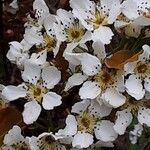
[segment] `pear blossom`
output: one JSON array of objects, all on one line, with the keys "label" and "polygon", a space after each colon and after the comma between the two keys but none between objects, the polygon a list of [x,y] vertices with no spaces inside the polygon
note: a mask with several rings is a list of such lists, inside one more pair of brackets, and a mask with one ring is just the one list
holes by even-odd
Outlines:
[{"label": "pear blossom", "polygon": [[107,0],[103,0],[99,1],[96,3],[92,1],[88,0],[83,0],[82,2],[79,0],[73,1],[75,0],[71,0],[70,3],[71,8],[72,6],[74,16],[78,18],[86,29],[93,32],[92,35],[92,40],[96,42],[97,41],[99,41],[103,43],[104,44],[109,44],[111,41],[113,35],[114,35],[112,31],[107,25],[109,25],[113,23],[116,19],[119,14],[120,14],[121,10],[121,5],[119,0],[113,0],[115,1]]},{"label": "pear blossom", "polygon": [[4,136],[3,145],[1,147],[2,150],[7,150],[11,149],[12,150],[21,149],[30,150],[30,147],[28,138],[23,137],[21,134],[21,129],[20,127],[15,125],[14,127],[13,125],[13,128],[9,130],[9,132]]},{"label": "pear blossom", "polygon": [[117,133],[114,131],[113,126],[114,124],[111,122],[107,120],[103,120],[102,118],[109,115],[112,109],[111,108],[104,105],[102,105],[100,106],[96,101],[92,101],[92,103],[89,103],[91,102],[86,100],[84,101],[78,102],[72,107],[72,111],[70,111],[76,115],[73,115],[71,114],[67,116],[66,121],[66,126],[64,129],[60,129],[56,135],[69,136],[73,136],[72,142],[72,146],[78,148],[87,148],[91,145],[93,144],[94,140],[94,134],[96,138],[104,142],[108,142],[113,141],[117,138]]},{"label": "pear blossom", "polygon": [[125,84],[126,90],[128,93],[129,94],[138,100],[143,98],[145,94],[145,91],[150,91],[150,78],[149,80],[150,72],[150,47],[147,45],[142,46],[143,50],[144,50],[142,54],[140,54],[138,60],[133,62],[128,62],[130,63],[125,64],[124,68],[126,76],[127,75],[129,75],[129,77],[126,81]]},{"label": "pear blossom", "polygon": [[64,137],[54,135],[54,134],[50,132],[50,133],[45,132],[41,134],[37,137],[33,136],[30,138],[29,137],[29,141],[31,149],[32,150],[38,150],[45,149],[49,150],[47,149],[52,150],[66,150],[65,145],[61,144],[59,140],[63,138]]},{"label": "pear blossom", "polygon": [[60,105],[62,103],[61,100],[61,96],[51,91],[50,90],[54,88],[55,85],[59,82],[61,78],[61,74],[59,70],[56,67],[52,66],[45,66],[45,67],[41,69],[41,67],[27,61],[26,61],[24,65],[24,70],[22,73],[22,77],[24,81],[23,83],[17,86],[9,85],[5,87],[2,91],[2,95],[9,101],[13,101],[19,98],[26,98],[28,102],[24,105],[23,117],[24,121],[26,124],[30,124],[37,120],[40,114],[41,110],[41,104],[45,110],[51,110],[55,107]]},{"label": "pear blossom", "polygon": [[122,13],[128,18],[132,20],[133,20],[134,23],[141,26],[146,26],[150,25],[150,1],[148,0],[137,0],[139,1],[133,0],[127,0],[123,2],[122,7]]},{"label": "pear blossom", "polygon": [[127,127],[131,124],[133,117],[133,116],[137,118],[139,123],[139,124],[144,125],[144,124],[148,126],[149,128],[150,126],[150,120],[149,118],[150,110],[147,106],[147,104],[146,104],[148,100],[147,101],[144,97],[144,99],[137,100],[134,98],[128,95],[126,96],[127,98],[125,103],[122,107],[121,105],[121,110],[116,113],[117,118],[115,122],[114,129],[118,134],[123,135],[125,132]]}]

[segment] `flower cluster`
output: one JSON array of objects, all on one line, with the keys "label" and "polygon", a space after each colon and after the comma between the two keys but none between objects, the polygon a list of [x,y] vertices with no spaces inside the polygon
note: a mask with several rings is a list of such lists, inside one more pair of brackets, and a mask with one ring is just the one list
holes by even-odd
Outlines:
[{"label": "flower cluster", "polygon": [[[22,114],[24,123],[28,125],[34,124],[46,114],[52,114],[60,107],[64,108],[66,118],[63,117],[64,125],[58,123],[57,128],[51,128],[56,125],[53,124],[44,132],[37,136],[22,136],[20,127],[15,126],[5,135],[2,150],[8,149],[17,150],[21,149],[42,150],[64,150],[68,148],[78,149],[100,147],[114,147],[113,142],[121,135],[125,134],[131,124],[135,126],[134,130],[129,132],[131,142],[136,143],[141,134],[144,127],[150,127],[150,109],[148,104],[150,99],[150,27],[150,0],[99,0],[95,1],[85,0],[70,0],[70,11],[62,9],[58,9],[55,15],[50,13],[47,4],[42,0],[35,0],[33,4],[34,18],[33,14],[27,16],[27,21],[25,24],[25,32],[21,42],[14,41],[10,42],[10,48],[7,54],[7,58],[18,67],[21,73],[22,83],[16,86],[12,85],[0,86],[2,101],[9,103],[18,99],[25,102]],[[60,55],[68,65],[65,71],[56,64],[60,61]],[[63,101],[65,96],[70,94],[75,88],[78,92],[74,98]],[[71,107],[64,107],[65,103],[70,103],[71,100]],[[116,65],[111,65],[111,63],[119,63]],[[63,74],[67,74],[65,78]]]}]

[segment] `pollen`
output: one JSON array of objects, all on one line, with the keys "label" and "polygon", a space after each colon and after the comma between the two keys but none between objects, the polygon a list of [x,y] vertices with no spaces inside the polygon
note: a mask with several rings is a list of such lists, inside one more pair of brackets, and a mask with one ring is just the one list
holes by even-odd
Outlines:
[{"label": "pollen", "polygon": [[116,72],[114,72],[111,70],[112,71],[105,70],[101,70],[98,74],[94,76],[94,79],[98,84],[102,90],[106,90],[106,88],[107,88],[114,84],[115,79],[116,75]]},{"label": "pollen", "polygon": [[43,37],[44,39],[43,40],[44,44],[43,47],[46,47],[48,51],[52,51],[53,49],[54,47],[55,49],[56,43],[56,39],[54,37],[50,36],[46,33],[44,33]]},{"label": "pollen", "polygon": [[32,84],[28,86],[28,91],[27,95],[28,99],[33,100],[34,98],[37,102],[41,103],[42,99],[44,94],[47,93],[47,89],[44,87],[39,83],[35,84],[37,85]]},{"label": "pollen", "polygon": [[86,20],[89,24],[93,25],[95,29],[99,27],[101,25],[107,25],[107,16],[103,13],[102,9],[100,12],[97,8],[95,11],[95,14],[91,13],[93,16],[93,17]]},{"label": "pollen", "polygon": [[76,42],[80,41],[84,34],[85,34],[85,30],[84,29],[80,27],[78,23],[76,23],[74,24],[68,28],[65,28],[66,35],[67,39],[67,42],[74,42],[72,41]]},{"label": "pollen", "polygon": [[85,131],[91,133],[93,132],[94,126],[96,123],[96,118],[89,113],[88,112],[84,112],[82,113],[76,117],[78,126],[78,129],[81,131]]},{"label": "pollen", "polygon": [[136,66],[135,70],[134,70],[137,75],[142,79],[143,79],[150,76],[150,63],[147,61],[144,62],[140,61],[139,61]]},{"label": "pollen", "polygon": [[130,108],[133,114],[136,115],[139,109],[139,108],[144,107],[145,103],[145,101],[143,100],[136,100],[132,97],[131,96],[127,96],[127,98],[126,103],[120,108],[126,109]]}]

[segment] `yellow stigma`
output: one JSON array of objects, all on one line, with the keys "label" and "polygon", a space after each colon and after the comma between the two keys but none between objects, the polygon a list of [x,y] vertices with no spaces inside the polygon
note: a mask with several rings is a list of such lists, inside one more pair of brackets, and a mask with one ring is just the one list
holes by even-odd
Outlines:
[{"label": "yellow stigma", "polygon": [[79,26],[79,23],[75,22],[75,24],[74,24],[70,27],[69,28],[65,28],[65,30],[67,38],[67,42],[79,42],[85,33],[85,30]]},{"label": "yellow stigma", "polygon": [[142,79],[147,78],[145,77],[150,77],[150,65],[149,61],[144,61],[146,62],[139,61],[136,66],[134,71],[135,71],[136,74]]},{"label": "yellow stigma", "polygon": [[102,90],[107,90],[105,89],[112,85],[114,84],[116,75],[116,70],[109,70],[111,71],[105,70],[101,70],[98,74],[94,76],[94,79],[98,84]]},{"label": "yellow stigma", "polygon": [[78,126],[78,130],[83,131],[85,131],[91,133],[93,132],[94,126],[95,125],[97,120],[96,119],[96,118],[91,115],[91,114],[87,112],[84,112],[82,113],[76,117]]},{"label": "yellow stigma", "polygon": [[91,13],[94,17],[92,18],[90,18],[86,20],[89,24],[93,25],[95,29],[99,27],[101,25],[107,25],[107,16],[102,12],[104,11],[99,11],[97,8],[95,11],[95,14]]},{"label": "yellow stigma", "polygon": [[47,135],[43,137],[38,140],[38,145],[40,149],[41,150],[53,150],[57,149],[57,141],[55,141],[55,139],[51,136],[49,135],[48,137]]},{"label": "yellow stigma", "polygon": [[126,96],[127,98],[126,103],[120,108],[125,109],[126,109],[130,108],[133,114],[136,115],[140,107],[144,107],[145,103],[145,101],[143,100],[136,100],[132,97],[128,96]]},{"label": "yellow stigma", "polygon": [[40,103],[41,103],[41,101],[43,97],[44,94],[47,93],[47,89],[44,87],[39,83],[35,84],[37,85],[32,84],[28,86],[28,91],[27,95],[29,99],[33,100],[34,99]]},{"label": "yellow stigma", "polygon": [[50,36],[46,33],[44,33],[43,38],[44,43],[44,47],[46,47],[48,51],[52,51],[53,49],[54,47],[55,49],[56,43],[56,39],[54,37]]}]

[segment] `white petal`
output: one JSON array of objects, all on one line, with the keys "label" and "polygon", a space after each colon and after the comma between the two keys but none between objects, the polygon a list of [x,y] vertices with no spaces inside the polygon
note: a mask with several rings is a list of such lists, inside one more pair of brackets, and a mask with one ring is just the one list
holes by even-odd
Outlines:
[{"label": "white petal", "polygon": [[144,82],[144,86],[146,90],[146,91],[150,92],[150,79],[149,78],[145,78]]},{"label": "white petal", "polygon": [[136,77],[136,75],[130,75],[128,79],[126,80],[125,85],[127,93],[133,97],[138,100],[143,98],[145,93],[145,89],[144,91],[141,81],[142,82],[141,80]]},{"label": "white petal", "polygon": [[92,44],[93,50],[94,48],[94,53],[99,59],[99,60],[103,61],[106,56],[105,47],[103,43],[99,42],[95,42]]},{"label": "white petal", "polygon": [[101,64],[99,59],[95,56],[91,55],[87,53],[83,53],[81,59],[81,63],[83,72],[87,75],[92,76],[96,74],[100,71],[101,67]]},{"label": "white petal", "polygon": [[12,126],[14,127],[10,130],[9,131],[5,136],[4,139],[3,143],[7,145],[11,145],[20,141],[23,141],[24,139],[25,138],[21,135],[21,131],[20,127],[15,125],[16,126]]},{"label": "white petal", "polygon": [[88,133],[83,132],[83,133],[79,131],[74,137],[72,143],[73,147],[80,148],[87,148],[91,145],[92,145],[94,140],[93,139],[93,135],[92,135]]},{"label": "white petal", "polygon": [[133,23],[134,23],[141,26],[149,26],[150,24],[150,18],[147,18],[143,16],[139,16],[141,17],[136,18]]},{"label": "white petal", "polygon": [[30,82],[28,83],[36,84],[40,77],[41,69],[40,67],[27,61],[25,61],[24,66],[24,71],[22,73],[22,77],[25,82]]},{"label": "white petal", "polygon": [[146,45],[143,45],[142,47],[144,51],[139,57],[139,60],[144,60],[144,61],[148,59],[149,61],[150,57],[150,46]]},{"label": "white petal", "polygon": [[92,100],[91,102],[91,106],[89,108],[91,114],[98,118],[100,118],[108,116],[111,112],[112,108],[111,107],[107,107],[107,106],[103,104],[101,106],[96,100]]},{"label": "white petal", "polygon": [[77,132],[77,122],[74,116],[72,115],[68,115],[66,119],[66,127],[64,129],[60,129],[56,135],[70,135],[68,136],[75,135]]},{"label": "white petal", "polygon": [[122,13],[126,16],[128,17],[126,18],[132,19],[130,20],[137,18],[139,16],[137,10],[137,6],[135,2],[133,1],[135,0],[126,0],[128,1],[124,1],[122,5],[123,9],[122,7]]},{"label": "white petal", "polygon": [[25,97],[27,92],[23,87],[18,87],[10,85],[8,86],[7,86],[2,90],[2,94],[8,101],[12,101],[22,97]]},{"label": "white petal", "polygon": [[42,104],[44,109],[46,110],[50,110],[54,109],[54,107],[61,105],[62,101],[61,100],[61,96],[57,94],[54,92],[49,92],[43,96],[43,99]]},{"label": "white petal", "polygon": [[26,124],[31,124],[37,120],[40,114],[41,110],[41,106],[35,101],[31,101],[27,103],[24,105],[24,110],[22,114],[23,115],[23,119]]},{"label": "white petal", "polygon": [[67,91],[73,87],[79,85],[81,85],[87,78],[87,76],[85,75],[80,74],[82,73],[76,73],[74,74],[69,78],[67,82],[64,90]]},{"label": "white petal", "polygon": [[46,51],[42,51],[38,53],[34,53],[32,54],[30,59],[28,61],[32,63],[37,65],[41,65],[45,63],[46,61],[47,55],[47,51],[45,50]]},{"label": "white petal", "polygon": [[92,38],[94,42],[100,41],[101,42],[104,44],[109,44],[111,41],[113,35],[114,35],[112,31],[109,27],[100,26],[98,29],[95,29],[92,35]]},{"label": "white petal", "polygon": [[79,96],[80,94],[81,99],[89,99],[87,98],[92,99],[93,99],[97,97],[101,92],[101,90],[98,86],[96,82],[88,81],[86,81],[80,89],[79,92]]},{"label": "white petal", "polygon": [[139,109],[138,114],[138,121],[142,124],[146,124],[149,128],[150,126],[150,109],[148,108],[143,107]]},{"label": "white petal", "polygon": [[48,67],[43,68],[42,73],[42,78],[44,83],[43,83],[45,87],[46,87],[49,89],[55,88],[54,87],[57,83],[58,85],[59,80],[60,82],[61,77],[61,73],[56,67],[52,66],[48,66]]},{"label": "white petal", "polygon": [[114,89],[106,89],[106,90],[102,95],[102,99],[108,103],[110,105],[115,108],[122,106],[125,102],[126,101],[126,97],[124,96],[116,90]]},{"label": "white petal", "polygon": [[125,133],[126,129],[130,124],[131,123],[133,118],[131,113],[129,109],[126,109],[122,111],[118,111],[116,115],[117,115],[117,118],[115,122],[114,129],[118,134],[123,135]]},{"label": "white petal", "polygon": [[117,137],[118,136],[114,129],[113,128],[114,123],[111,122],[107,120],[101,120],[103,121],[99,121],[96,125],[96,128],[94,130],[96,138],[102,141],[106,142],[110,141],[114,141]]},{"label": "white petal", "polygon": [[35,15],[38,20],[39,24],[42,24],[44,19],[47,15],[49,13],[49,9],[46,4],[44,0],[35,0],[33,4],[33,10],[36,11],[36,15]]},{"label": "white petal", "polygon": [[126,75],[127,75],[131,73],[131,74],[134,73],[134,70],[136,66],[137,62],[130,62],[124,65],[125,76]]},{"label": "white petal", "polygon": [[90,104],[90,101],[88,100],[83,100],[83,101],[75,103],[72,107],[72,108],[71,112],[74,113],[80,114],[80,113],[85,111]]},{"label": "white petal", "polygon": [[48,35],[50,36],[55,34],[54,30],[54,26],[53,26],[56,21],[56,19],[55,15],[49,14],[44,20],[44,26]]},{"label": "white petal", "polygon": [[33,46],[34,45],[36,44],[37,45],[41,44],[43,41],[43,37],[41,33],[41,32],[38,31],[39,29],[35,27],[31,27],[33,28],[27,28],[25,29],[24,40],[28,42],[29,44]]}]

